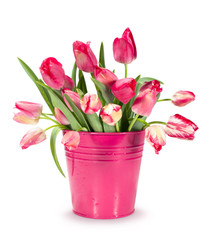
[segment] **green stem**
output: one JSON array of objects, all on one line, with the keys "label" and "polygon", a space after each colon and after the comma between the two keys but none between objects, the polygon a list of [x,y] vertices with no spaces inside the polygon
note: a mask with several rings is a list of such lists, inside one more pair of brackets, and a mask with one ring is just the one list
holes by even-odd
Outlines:
[{"label": "green stem", "polygon": [[117,121],[116,126],[116,131],[119,132],[120,132],[119,125]]},{"label": "green stem", "polygon": [[41,115],[45,117],[43,118],[40,117],[40,119],[45,119],[50,120],[57,124],[58,124],[60,123],[55,120],[46,115],[47,114],[42,113]]},{"label": "green stem", "polygon": [[54,125],[53,125],[45,129],[44,131],[46,131],[52,128],[56,127],[60,127],[62,129],[66,129],[66,127],[62,125],[58,124]]},{"label": "green stem", "polygon": [[149,126],[149,123],[148,123],[142,119],[139,118],[136,120],[145,124],[145,126]]},{"label": "green stem", "polygon": [[134,119],[133,119],[128,128],[128,132],[130,132],[132,128],[139,116],[137,113]]},{"label": "green stem", "polygon": [[127,64],[123,64],[125,65],[125,78],[127,78]]},{"label": "green stem", "polygon": [[171,101],[173,99],[160,99],[156,102],[168,101]]},{"label": "green stem", "polygon": [[153,121],[148,123],[149,125],[154,124],[160,124],[167,125],[167,123],[166,122],[158,121]]}]

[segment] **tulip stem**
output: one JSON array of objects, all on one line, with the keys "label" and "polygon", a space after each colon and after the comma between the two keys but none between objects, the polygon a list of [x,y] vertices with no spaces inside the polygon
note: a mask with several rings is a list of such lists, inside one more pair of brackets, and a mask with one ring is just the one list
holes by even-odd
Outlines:
[{"label": "tulip stem", "polygon": [[140,115],[136,114],[135,118],[132,120],[128,128],[128,132],[130,132],[132,128],[139,116]]},{"label": "tulip stem", "polygon": [[160,124],[167,125],[167,123],[166,122],[158,121],[153,121],[148,123],[149,125],[154,124]]},{"label": "tulip stem", "polygon": [[58,124],[54,125],[53,125],[49,127],[44,130],[45,132],[50,129],[56,127],[60,127],[62,129],[66,129],[66,127],[62,125]]},{"label": "tulip stem", "polygon": [[117,121],[116,126],[116,131],[119,132],[120,132],[119,125]]},{"label": "tulip stem", "polygon": [[42,113],[42,116],[45,116],[42,118],[41,116],[40,119],[45,119],[50,120],[57,124],[60,124],[55,120],[53,119],[46,115],[47,114]]},{"label": "tulip stem", "polygon": [[156,102],[168,101],[171,101],[173,99],[160,99]]},{"label": "tulip stem", "polygon": [[127,64],[123,64],[125,65],[125,78],[127,78]]}]

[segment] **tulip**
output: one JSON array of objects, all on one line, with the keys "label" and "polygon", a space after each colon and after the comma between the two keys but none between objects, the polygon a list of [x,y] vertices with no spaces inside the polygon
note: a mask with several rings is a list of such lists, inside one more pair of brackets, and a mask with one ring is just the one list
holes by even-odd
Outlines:
[{"label": "tulip", "polygon": [[66,88],[65,87],[62,91],[62,95],[64,100],[66,104],[69,108],[72,112],[73,111],[71,107],[65,97],[64,94],[67,94],[71,99],[77,107],[79,109],[81,109],[80,101],[80,97],[79,97],[78,93],[72,91]]},{"label": "tulip", "polygon": [[29,102],[21,101],[19,101],[15,103],[16,110],[17,109],[21,112],[15,113],[15,114],[13,118],[16,122],[26,124],[36,124],[39,120],[40,116],[42,112],[42,108],[43,108],[41,104]]},{"label": "tulip", "polygon": [[66,88],[70,89],[71,90],[75,87],[74,80],[73,82],[72,78],[68,77],[70,76],[65,75],[64,83],[63,87]]},{"label": "tulip", "polygon": [[130,101],[131,98],[135,96],[135,91],[136,83],[135,79],[131,78],[124,78],[126,79],[122,79],[115,81],[116,82],[112,85],[111,90],[114,96],[123,103],[126,104]]},{"label": "tulip", "polygon": [[88,93],[84,95],[80,102],[82,111],[87,114],[93,114],[102,108],[102,104],[101,104],[100,100],[96,94],[90,94]]},{"label": "tulip", "polygon": [[79,144],[80,140],[80,136],[78,132],[74,131],[69,131],[71,130],[67,131],[64,135],[62,139],[62,145],[63,143],[65,147],[69,150],[75,150]]},{"label": "tulip", "polygon": [[159,154],[159,152],[166,143],[166,135],[163,127],[161,126],[156,125],[152,125],[152,126],[146,128],[145,135],[147,141],[154,147],[156,155],[157,154]]},{"label": "tulip", "polygon": [[55,117],[58,122],[63,125],[69,125],[70,124],[68,120],[61,110],[57,108],[54,108]]},{"label": "tulip", "polygon": [[103,107],[100,113],[100,115],[102,119],[102,121],[109,125],[114,126],[115,126],[116,123],[121,119],[122,115],[121,106],[115,104],[111,104],[111,103]]},{"label": "tulip", "polygon": [[179,91],[175,93],[172,98],[172,103],[177,106],[181,107],[186,105],[191,102],[195,100],[195,96],[193,92],[187,91]]},{"label": "tulip", "polygon": [[44,131],[41,128],[37,127],[35,128],[34,128],[28,131],[23,137],[20,143],[21,148],[24,149],[25,149],[32,145],[36,145],[36,144],[40,143],[46,139],[46,135]]},{"label": "tulip", "polygon": [[94,68],[97,64],[97,60],[95,56],[90,47],[90,42],[87,42],[87,44],[84,43],[79,41],[75,41],[73,44],[73,50],[76,61],[77,67],[81,70],[85,72],[88,72],[93,73],[94,69]]},{"label": "tulip", "polygon": [[197,125],[188,119],[178,114],[174,114],[176,115],[170,117],[165,129],[166,134],[171,137],[179,138],[180,139],[193,140],[194,138],[195,131],[199,130],[198,129]]},{"label": "tulip", "polygon": [[94,73],[95,79],[99,81],[105,85],[110,88],[114,82],[118,79],[116,75],[114,73],[107,69],[98,67],[97,65],[94,69]]},{"label": "tulip", "polygon": [[162,88],[160,88],[160,82],[156,80],[152,80],[154,81],[146,82],[144,83],[141,88],[138,96],[135,100],[132,107],[132,111],[139,115],[146,116],[148,117],[150,115],[155,103],[156,103],[157,97],[156,97],[158,93],[162,91]]},{"label": "tulip", "polygon": [[54,89],[60,90],[63,86],[65,78],[65,73],[62,67],[62,64],[52,57],[49,57],[42,62],[40,69],[41,74],[44,81],[48,86]]},{"label": "tulip", "polygon": [[136,47],[133,36],[129,28],[127,28],[124,32],[122,36],[122,38],[116,38],[113,43],[113,51],[115,60],[120,63],[128,64],[135,60],[137,56],[137,52]]}]

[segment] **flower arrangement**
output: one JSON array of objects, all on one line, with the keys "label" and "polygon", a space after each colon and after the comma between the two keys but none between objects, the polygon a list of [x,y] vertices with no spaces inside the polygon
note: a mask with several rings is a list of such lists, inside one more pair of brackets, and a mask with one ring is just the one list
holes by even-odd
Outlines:
[{"label": "flower arrangement", "polygon": [[[32,145],[40,143],[46,139],[46,130],[53,128],[50,140],[51,151],[55,162],[60,172],[64,175],[57,158],[55,146],[55,140],[60,130],[65,130],[62,142],[66,148],[72,150],[76,149],[80,141],[80,131],[97,132],[119,132],[140,131],[145,129],[146,133],[146,139],[154,148],[157,155],[166,142],[166,136],[182,139],[193,140],[195,132],[198,128],[192,121],[178,114],[170,117],[167,123],[160,121],[146,122],[147,118],[151,113],[154,106],[157,102],[168,101],[177,106],[182,107],[195,100],[195,94],[189,91],[177,91],[170,99],[160,99],[163,82],[150,77],[141,77],[141,74],[135,78],[127,77],[128,68],[128,64],[132,63],[137,57],[137,51],[133,35],[128,27],[123,33],[121,38],[116,38],[113,43],[113,53],[115,61],[124,64],[125,68],[125,77],[118,79],[114,71],[107,70],[105,64],[103,41],[101,44],[99,56],[99,62],[90,47],[90,42],[84,43],[79,41],[73,42],[73,52],[76,60],[73,68],[71,77],[66,75],[61,63],[52,57],[45,59],[40,66],[40,72],[43,80],[38,78],[25,62],[20,59],[18,60],[26,72],[35,84],[49,107],[51,114],[43,113],[43,108],[41,104],[22,101],[16,102],[15,107],[18,111],[13,118],[16,122],[26,124],[37,124],[41,119],[50,120],[55,123],[53,125],[44,130],[38,127],[30,130],[24,135],[20,143],[21,148],[25,149]],[[97,94],[93,94],[88,92],[85,78],[83,72],[90,73],[90,80],[94,83]]]}]

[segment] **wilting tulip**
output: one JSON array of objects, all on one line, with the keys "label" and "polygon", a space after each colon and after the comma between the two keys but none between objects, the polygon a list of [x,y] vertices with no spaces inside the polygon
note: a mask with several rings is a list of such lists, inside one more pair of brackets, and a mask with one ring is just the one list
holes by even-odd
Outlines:
[{"label": "wilting tulip", "polygon": [[68,150],[72,150],[76,149],[79,144],[80,140],[80,134],[78,132],[74,131],[67,131],[64,135],[62,139],[62,144],[64,144],[64,145]]},{"label": "wilting tulip", "polygon": [[68,120],[61,110],[57,108],[54,108],[55,117],[58,122],[63,125],[69,125],[70,124]]},{"label": "wilting tulip", "polygon": [[40,116],[42,112],[42,108],[43,108],[41,104],[29,102],[21,101],[19,101],[15,103],[15,108],[19,110],[21,112],[15,113],[15,114],[13,118],[16,122],[26,124],[36,124],[39,120]]},{"label": "wilting tulip", "polygon": [[66,88],[70,89],[71,91],[73,89],[75,85],[73,80],[71,80],[73,79],[68,76],[66,75],[65,74],[65,78],[63,87]]},{"label": "wilting tulip", "polygon": [[101,104],[100,100],[96,94],[90,94],[88,93],[83,96],[83,97],[80,101],[82,111],[87,114],[93,114],[102,108],[102,104]]},{"label": "wilting tulip", "polygon": [[124,32],[122,36],[122,38],[116,38],[113,43],[113,49],[114,57],[116,61],[121,63],[128,64],[135,60],[137,56],[137,52],[136,47],[133,36],[129,28],[127,28]]},{"label": "wilting tulip", "polygon": [[165,129],[166,134],[171,137],[179,138],[180,139],[193,140],[194,138],[195,131],[199,129],[198,128],[197,125],[188,119],[178,114],[174,114],[176,115],[170,117]]},{"label": "wilting tulip", "polygon": [[44,81],[47,85],[54,89],[60,90],[63,86],[65,78],[65,73],[62,67],[62,64],[52,57],[49,57],[42,62],[40,69],[41,74]]},{"label": "wilting tulip", "polygon": [[135,91],[136,83],[135,79],[131,78],[125,78],[127,79],[122,79],[115,81],[116,82],[112,85],[111,90],[114,96],[123,103],[126,104],[130,101],[131,98],[135,96]]},{"label": "wilting tulip", "polygon": [[111,103],[103,107],[100,113],[100,115],[102,119],[102,121],[109,125],[114,126],[115,126],[116,123],[121,119],[122,115],[121,106],[115,104],[111,104]]},{"label": "wilting tulip", "polygon": [[172,98],[172,103],[177,106],[181,107],[186,105],[191,102],[195,100],[195,96],[193,92],[187,91],[179,91],[175,93]]},{"label": "wilting tulip", "polygon": [[150,115],[155,103],[156,103],[157,97],[156,97],[158,93],[162,91],[162,89],[160,86],[160,82],[156,80],[152,80],[154,81],[146,82],[144,83],[141,88],[138,96],[135,100],[132,107],[132,111],[139,115],[145,116],[149,116]]},{"label": "wilting tulip", "polygon": [[107,69],[98,67],[97,65],[94,69],[94,73],[95,79],[99,81],[105,85],[110,88],[113,84],[118,78],[117,77],[114,73]]},{"label": "wilting tulip", "polygon": [[154,147],[156,155],[157,154],[159,154],[159,152],[166,143],[166,135],[163,127],[161,126],[156,125],[152,125],[152,126],[146,128],[145,135],[147,141]]},{"label": "wilting tulip", "polygon": [[37,127],[35,128],[34,128],[28,131],[23,137],[20,143],[21,148],[24,149],[25,149],[32,145],[36,145],[36,144],[40,143],[46,139],[46,135],[44,131],[41,128]]},{"label": "wilting tulip", "polygon": [[67,94],[77,107],[79,109],[81,109],[80,101],[80,97],[79,97],[78,93],[77,93],[65,88],[65,89],[62,90],[62,95],[64,100],[66,104],[69,108],[72,112],[73,111],[71,107],[65,97],[64,94]]},{"label": "wilting tulip", "polygon": [[90,47],[90,42],[87,42],[87,44],[84,43],[79,41],[75,41],[73,44],[73,50],[76,61],[77,67],[81,70],[85,72],[88,72],[93,73],[94,69],[94,68],[97,64],[97,60],[93,52]]}]

